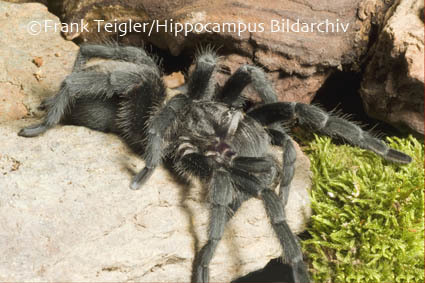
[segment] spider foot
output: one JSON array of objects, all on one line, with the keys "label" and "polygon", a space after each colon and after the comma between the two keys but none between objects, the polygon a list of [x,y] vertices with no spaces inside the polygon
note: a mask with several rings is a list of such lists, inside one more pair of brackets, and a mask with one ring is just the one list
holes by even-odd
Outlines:
[{"label": "spider foot", "polygon": [[204,283],[209,282],[209,268],[205,266],[198,266],[194,271],[192,282],[200,283]]},{"label": "spider foot", "polygon": [[35,124],[37,125],[32,125],[24,128],[19,131],[18,135],[24,137],[34,137],[39,135],[45,132],[48,128],[46,125],[42,124]]},{"label": "spider foot", "polygon": [[294,282],[299,283],[306,283],[310,282],[310,281],[307,269],[305,264],[301,261],[299,261],[292,265],[292,270],[294,281]]},{"label": "spider foot", "polygon": [[385,159],[395,162],[406,164],[410,163],[412,160],[412,158],[408,155],[402,152],[390,148],[384,157],[385,157]]},{"label": "spider foot", "polygon": [[140,189],[143,184],[147,181],[152,174],[153,173],[153,169],[146,167],[145,167],[134,177],[130,185],[130,189],[135,190],[136,190]]},{"label": "spider foot", "polygon": [[53,104],[54,106],[54,97],[50,97],[50,98],[43,99],[40,104],[37,108],[39,110],[43,111],[48,110]]}]

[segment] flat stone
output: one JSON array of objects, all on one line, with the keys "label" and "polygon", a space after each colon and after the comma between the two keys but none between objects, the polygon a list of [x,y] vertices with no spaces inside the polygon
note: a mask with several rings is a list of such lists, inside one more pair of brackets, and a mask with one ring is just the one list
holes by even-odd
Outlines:
[{"label": "flat stone", "polygon": [[[204,200],[205,190],[197,184],[183,185],[176,181],[173,174],[161,167],[156,170],[150,180],[138,191],[129,190],[130,179],[144,164],[141,158],[129,151],[126,145],[116,136],[93,131],[83,127],[69,126],[58,126],[35,138],[25,138],[17,136],[19,129],[35,122],[33,118],[0,124],[0,219],[0,281],[85,281],[119,282],[123,281],[156,282],[189,282],[194,254],[206,241],[208,222],[208,207]],[[261,201],[257,199],[251,199],[243,204],[228,225],[210,266],[212,282],[223,282],[231,280],[263,267],[272,259],[280,256],[282,251],[271,227]],[[308,189],[310,185],[309,159],[298,151],[295,178],[286,211],[291,229],[297,232],[303,231],[311,213],[309,206]]]}]

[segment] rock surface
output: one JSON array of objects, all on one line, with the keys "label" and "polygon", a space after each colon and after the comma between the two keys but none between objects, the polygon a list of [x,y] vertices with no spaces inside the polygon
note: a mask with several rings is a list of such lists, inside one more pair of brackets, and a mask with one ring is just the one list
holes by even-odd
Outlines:
[{"label": "rock surface", "polygon": [[2,0],[2,1],[14,3],[20,3],[18,4],[26,3],[30,3],[34,2],[41,3],[45,5],[48,5],[48,0]]},{"label": "rock surface", "polygon": [[[115,136],[73,126],[59,126],[36,138],[23,138],[16,135],[20,128],[35,121],[21,120],[0,124],[0,215],[0,281],[79,281],[89,282],[94,281],[189,282],[194,252],[206,242],[208,211],[201,188],[196,185],[178,185],[170,172],[159,167],[145,187],[138,191],[130,191],[129,186],[130,179],[143,165],[143,161],[135,155]],[[280,256],[281,250],[270,225],[260,199],[251,199],[244,204],[230,222],[211,264],[211,282],[225,282],[263,267],[270,259]],[[309,159],[299,153],[295,178],[287,209],[290,227],[298,232],[303,230],[310,213],[307,189],[309,185]]]},{"label": "rock surface", "polygon": [[[271,83],[280,101],[310,103],[313,99],[317,91],[323,84],[331,72],[323,73],[319,73],[306,77],[292,76],[285,74],[278,70],[268,71],[266,69],[266,76]],[[218,71],[216,77],[219,84],[224,85],[225,81],[229,78],[230,74],[235,72],[239,67],[245,64],[251,64],[255,65],[254,61],[246,57],[232,53],[231,55],[221,56],[220,62],[221,70]],[[250,100],[256,102],[261,102],[259,95],[249,86],[242,92]],[[193,68],[194,64],[190,67]]]},{"label": "rock surface", "polygon": [[71,72],[75,56],[78,50],[78,46],[62,38],[59,30],[55,32],[42,32],[37,35],[31,35],[28,30],[32,21],[42,22],[48,20],[53,24],[59,24],[59,19],[50,13],[44,5],[35,3],[23,4],[14,4],[0,1],[0,109],[0,122],[17,119],[30,114],[40,114],[37,108],[42,99],[53,95],[66,75]]},{"label": "rock surface", "polygon": [[[85,39],[92,39],[96,38],[97,23],[92,20],[99,20],[99,15],[107,22],[127,22],[130,18],[135,22],[146,22],[154,20],[164,21],[173,19],[173,23],[243,23],[252,25],[251,31],[231,32],[209,33],[205,31],[197,32],[190,32],[186,37],[182,32],[176,36],[171,32],[162,28],[150,36],[151,41],[163,41],[164,45],[155,44],[170,50],[172,54],[177,55],[187,46],[196,46],[203,35],[208,36],[226,46],[230,45],[242,52],[261,56],[259,60],[267,67],[272,65],[289,73],[307,76],[317,72],[318,67],[332,66],[336,67],[355,59],[352,55],[358,51],[353,48],[356,32],[359,27],[357,11],[361,3],[366,1],[322,1],[318,3],[312,0],[294,1],[288,0],[269,2],[227,0],[214,2],[204,0],[178,1],[160,3],[147,0],[126,1],[116,0],[108,1],[108,5],[100,5],[94,0],[84,0],[77,3],[70,0],[62,0],[61,16],[66,23],[79,22],[82,18],[89,24],[91,31],[80,32],[76,30],[64,33],[67,38],[81,37]],[[293,24],[297,21],[308,23],[323,21],[349,23],[348,32],[278,32],[272,25],[271,20],[277,20],[280,24],[282,19],[289,19]],[[253,25],[263,23],[264,31],[257,27],[257,31],[253,31]],[[146,32],[140,32],[139,36],[146,36]],[[107,34],[106,29],[101,29],[102,33]]]},{"label": "rock surface", "polygon": [[[75,29],[63,33],[68,40],[78,38],[85,41],[97,41],[107,38],[117,39],[137,45],[143,40],[169,52],[175,56],[185,52],[193,55],[193,49],[206,43],[212,43],[231,54],[238,54],[247,60],[260,65],[272,73],[273,82],[276,86],[281,101],[291,101],[310,102],[319,88],[332,71],[344,67],[355,68],[359,66],[361,57],[367,50],[372,23],[379,24],[382,18],[378,16],[387,10],[392,1],[369,0],[318,1],[310,0],[282,0],[278,1],[234,0],[213,1],[203,0],[181,0],[162,2],[147,0],[110,0],[106,1],[84,0],[76,2],[72,0],[55,1],[54,9],[66,23],[78,23],[82,20],[88,24],[88,31]],[[227,28],[227,32],[206,32],[206,30],[174,34],[169,27],[177,23],[184,24],[189,23],[193,25],[200,24],[245,24],[246,28]],[[291,26],[296,23],[317,24],[325,22],[339,25],[339,31],[320,32],[316,29],[312,32],[295,32],[284,30],[288,25],[287,19]],[[146,28],[138,28],[139,32],[130,32],[130,18],[133,23],[149,24]],[[150,28],[153,21],[163,24],[167,21],[168,28],[155,26],[150,34]],[[126,32],[119,31],[118,24],[127,23]],[[347,32],[343,32],[340,24],[347,25]],[[111,24],[111,28],[104,29],[106,24]]]},{"label": "rock surface", "polygon": [[371,116],[387,122],[405,130],[407,129],[423,135],[424,131],[424,42],[423,1],[407,0],[399,2],[388,12],[386,22],[380,34],[377,42],[371,51],[372,58],[367,67],[361,87],[361,93],[366,111]]}]

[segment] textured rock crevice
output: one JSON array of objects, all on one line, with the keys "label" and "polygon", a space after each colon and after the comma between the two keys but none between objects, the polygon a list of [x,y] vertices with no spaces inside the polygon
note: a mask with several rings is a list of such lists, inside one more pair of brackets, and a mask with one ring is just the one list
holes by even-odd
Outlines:
[{"label": "textured rock crevice", "polygon": [[366,112],[371,116],[396,126],[404,131],[411,131],[423,135],[424,131],[424,23],[420,16],[423,12],[423,2],[410,0],[408,1],[398,1],[386,15],[385,23],[382,27],[377,41],[370,51],[370,61],[367,65],[360,91],[364,104]]}]

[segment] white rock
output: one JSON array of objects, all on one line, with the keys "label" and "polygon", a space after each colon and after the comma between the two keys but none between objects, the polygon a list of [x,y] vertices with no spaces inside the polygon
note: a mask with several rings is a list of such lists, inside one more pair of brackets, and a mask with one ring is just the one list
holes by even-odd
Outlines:
[{"label": "white rock", "polygon": [[[208,210],[200,187],[178,185],[172,174],[162,168],[157,169],[146,185],[139,191],[129,190],[130,179],[136,171],[143,167],[143,161],[129,150],[116,136],[92,131],[83,127],[59,126],[36,138],[24,138],[16,136],[19,129],[34,122],[21,120],[0,125],[0,281],[97,281],[186,282],[190,281],[192,263],[195,251],[205,243],[208,223]],[[244,204],[229,223],[210,266],[212,282],[222,282],[231,280],[263,267],[271,259],[281,255],[281,249],[267,218],[261,200],[251,199]],[[310,213],[307,189],[310,185],[308,159],[299,153],[296,174],[287,210],[292,230],[302,231]]]}]

